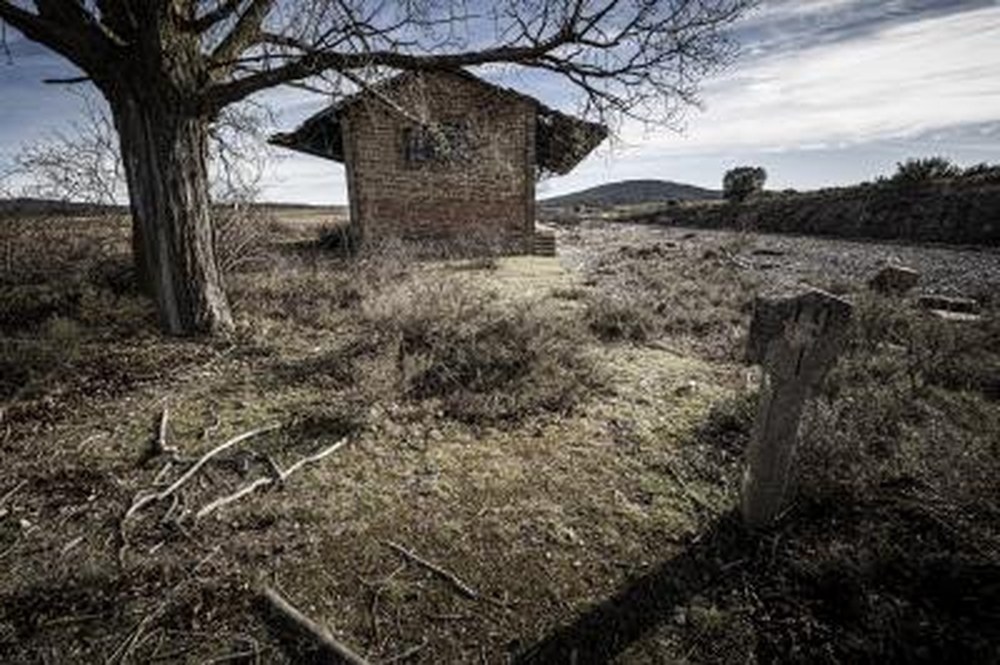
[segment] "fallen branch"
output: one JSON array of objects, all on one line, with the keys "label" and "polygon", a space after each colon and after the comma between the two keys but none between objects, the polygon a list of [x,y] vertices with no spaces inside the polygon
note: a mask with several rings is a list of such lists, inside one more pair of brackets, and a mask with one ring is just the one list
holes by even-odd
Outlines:
[{"label": "fallen branch", "polygon": [[310,639],[324,656],[335,658],[353,665],[368,665],[368,661],[355,653],[349,648],[333,638],[329,631],[312,621],[293,606],[271,587],[265,586],[262,591],[262,595],[269,608],[293,627],[299,634],[303,634]]},{"label": "fallen branch", "polygon": [[170,496],[197,474],[200,469],[211,459],[236,444],[253,437],[280,428],[280,424],[276,423],[244,433],[232,438],[209,451],[203,455],[183,474],[172,484],[164,490],[147,494],[135,500],[125,515],[126,520],[143,507],[151,503],[162,500]]},{"label": "fallen branch", "polygon": [[391,548],[403,556],[408,560],[423,567],[437,575],[451,584],[463,595],[471,599],[476,600],[480,599],[480,594],[463,581],[456,575],[427,560],[420,557],[411,551],[400,545],[391,541],[383,541],[385,545]]},{"label": "fallen branch", "polygon": [[242,487],[233,493],[219,498],[206,505],[196,513],[196,519],[200,519],[220,508],[236,501],[252,493],[258,489],[276,484],[282,484],[293,474],[308,464],[317,462],[337,451],[347,443],[347,439],[343,438],[332,445],[310,456],[301,459],[287,469],[283,470],[271,459],[267,457],[272,475],[267,477],[258,478]]}]

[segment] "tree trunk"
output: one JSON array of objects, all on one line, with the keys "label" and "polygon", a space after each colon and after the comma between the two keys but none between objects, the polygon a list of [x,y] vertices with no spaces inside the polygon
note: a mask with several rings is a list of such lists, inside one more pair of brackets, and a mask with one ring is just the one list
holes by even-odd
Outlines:
[{"label": "tree trunk", "polygon": [[232,319],[215,257],[211,224],[207,164],[208,118],[191,116],[162,99],[154,101],[122,95],[110,101],[119,136],[121,153],[129,190],[137,280],[148,285],[156,302],[162,330],[170,334],[181,335],[224,332],[232,328]]}]

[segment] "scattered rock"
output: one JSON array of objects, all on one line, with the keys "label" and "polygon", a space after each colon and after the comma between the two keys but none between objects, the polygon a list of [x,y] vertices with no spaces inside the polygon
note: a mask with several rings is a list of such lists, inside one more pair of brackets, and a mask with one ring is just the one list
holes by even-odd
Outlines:
[{"label": "scattered rock", "polygon": [[977,314],[980,308],[979,303],[974,299],[958,297],[952,297],[936,295],[923,295],[918,300],[919,306],[925,309],[962,313]]},{"label": "scattered rock", "polygon": [[921,274],[914,269],[900,265],[888,265],[878,272],[868,283],[869,288],[884,295],[901,295],[916,286]]},{"label": "scattered rock", "polygon": [[690,380],[675,388],[674,394],[679,397],[692,395],[697,392],[698,388],[697,382]]}]

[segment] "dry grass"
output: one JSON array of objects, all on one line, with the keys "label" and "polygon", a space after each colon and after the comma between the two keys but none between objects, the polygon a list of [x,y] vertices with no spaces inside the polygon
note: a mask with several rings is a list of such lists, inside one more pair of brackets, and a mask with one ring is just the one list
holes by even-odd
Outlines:
[{"label": "dry grass", "polygon": [[[980,613],[931,589],[921,605],[936,559],[950,585],[965,592],[997,566],[994,559],[974,553],[990,544],[995,505],[995,402],[996,319],[957,331],[874,302],[861,306],[857,338],[814,410],[803,453],[805,490],[796,513],[774,533],[749,537],[729,517],[755,402],[738,356],[754,283],[729,258],[731,247],[610,246],[593,273],[578,277],[550,258],[426,259],[424,249],[393,243],[354,256],[320,248],[316,233],[329,219],[283,219],[266,223],[266,256],[227,275],[239,329],[228,341],[166,340],[156,335],[148,303],[128,289],[125,224],[66,221],[43,229],[21,223],[0,227],[0,245],[12,249],[0,285],[4,303],[0,388],[6,409],[0,433],[5,462],[0,493],[0,661],[208,662],[216,657],[290,663],[303,658],[257,609],[255,588],[267,581],[371,660],[387,660],[423,644],[410,659],[419,662],[506,662],[547,643],[601,607],[639,607],[620,625],[604,617],[589,634],[603,646],[583,656],[619,655],[622,662],[719,662],[871,657],[881,634],[889,645],[938,641],[952,648],[929,655],[978,654],[990,596],[982,591]],[[147,454],[164,405],[169,407],[168,441],[192,457],[237,434],[274,421],[283,426],[218,457],[182,491],[179,503],[146,507],[120,531],[122,517],[138,492],[152,488],[166,461]],[[280,489],[252,494],[200,522],[184,514],[269,473],[271,461],[284,468],[344,437],[348,446],[291,477]],[[404,562],[383,541],[400,543],[460,576],[486,599],[470,600],[424,569]],[[886,497],[884,484],[918,478],[911,500],[939,497],[906,520]],[[917,533],[941,522],[925,558],[907,558]],[[614,318],[641,320],[642,334],[606,331]],[[657,591],[630,604],[614,600],[636,588]],[[942,627],[923,637],[913,628],[930,619]],[[862,620],[840,621],[837,613],[858,607]]]},{"label": "dry grass", "polygon": [[519,420],[543,411],[565,413],[599,384],[593,364],[583,351],[587,341],[577,319],[557,320],[532,305],[511,305],[497,302],[496,297],[464,279],[435,277],[412,281],[381,294],[364,306],[370,336],[378,339],[395,362],[396,384],[403,398],[434,401],[445,414],[472,423]]},{"label": "dry grass", "polygon": [[642,247],[624,246],[602,256],[590,278],[596,288],[588,303],[586,321],[592,331],[605,341],[648,342],[668,338],[694,353],[709,359],[736,360],[741,352],[740,344],[745,334],[756,282],[754,277],[731,260],[732,247],[715,247],[695,251],[668,243]]}]

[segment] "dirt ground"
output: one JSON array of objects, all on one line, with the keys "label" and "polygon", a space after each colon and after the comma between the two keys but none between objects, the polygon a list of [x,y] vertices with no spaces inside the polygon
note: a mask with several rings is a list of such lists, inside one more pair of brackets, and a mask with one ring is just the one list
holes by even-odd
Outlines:
[{"label": "dirt ground", "polygon": [[[5,252],[0,439],[0,660],[7,662],[298,662],[311,657],[305,640],[290,634],[262,601],[261,589],[271,586],[340,641],[372,662],[836,662],[880,654],[871,632],[881,630],[890,656],[928,617],[969,644],[916,653],[913,662],[957,654],[977,663],[999,654],[983,628],[998,615],[996,534],[954,532],[961,520],[990,523],[998,506],[983,507],[985,517],[899,519],[901,502],[841,502],[843,513],[807,499],[781,528],[765,535],[744,533],[732,511],[758,374],[740,358],[753,294],[777,276],[794,282],[817,252],[795,239],[591,223],[558,228],[559,257],[417,260],[388,248],[382,255],[347,259],[321,248],[317,238],[337,219],[270,219],[249,268],[227,277],[239,326],[230,340],[162,339],[147,304],[128,287],[126,224],[94,220],[2,221]],[[920,565],[892,593],[871,586],[881,573],[860,558],[845,591],[836,589],[831,524],[849,522],[860,541],[891,538],[879,516],[885,513],[903,534],[961,554],[962,566],[943,564],[947,580],[984,587],[974,610],[938,588]],[[996,287],[1000,255],[927,248],[926,288],[976,296]],[[845,243],[818,252],[851,268],[842,275],[822,266],[807,274],[851,292],[891,254],[915,261],[907,246],[850,254]],[[996,401],[975,397],[984,418],[966,426],[978,446],[999,417]],[[882,601],[877,620],[895,616],[891,627],[823,618],[848,608],[867,618]],[[223,441],[274,425],[229,447],[202,466],[196,460]],[[261,487],[199,517],[199,511],[257,481]],[[448,372],[466,373],[472,392],[454,387]],[[653,296],[630,310],[638,281]],[[280,482],[274,474],[304,464]]]}]

